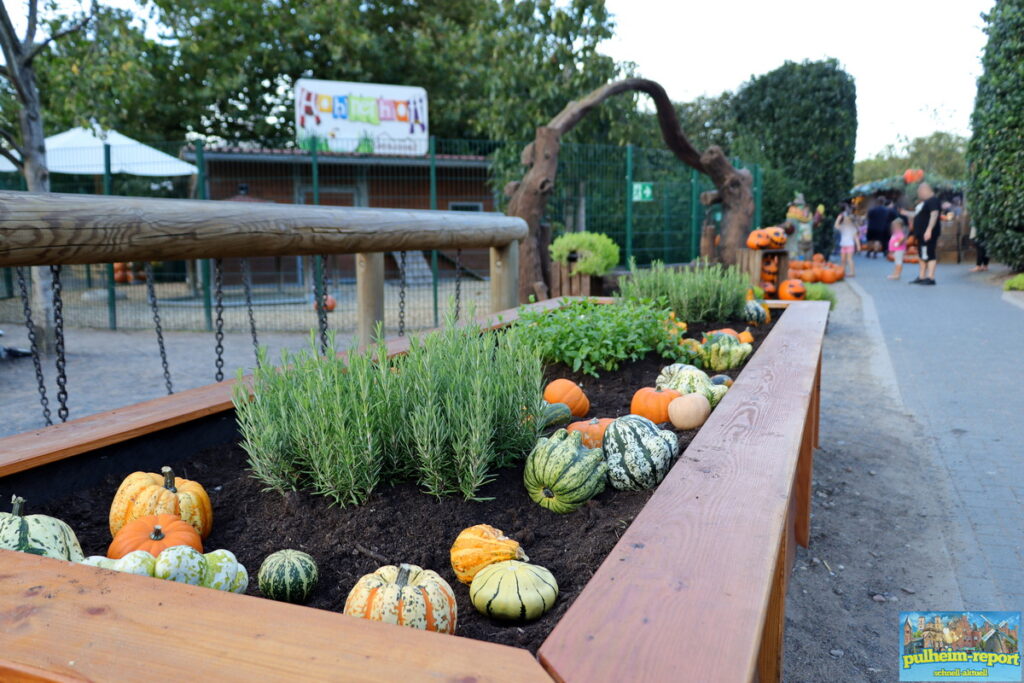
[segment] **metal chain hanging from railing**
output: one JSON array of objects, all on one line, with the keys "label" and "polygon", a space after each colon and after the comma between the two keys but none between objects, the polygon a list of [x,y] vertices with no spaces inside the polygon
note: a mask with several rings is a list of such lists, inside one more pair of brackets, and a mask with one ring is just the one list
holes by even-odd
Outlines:
[{"label": "metal chain hanging from railing", "polygon": [[65,346],[61,276],[62,265],[50,265],[52,280],[52,301],[54,316],[54,329],[55,341],[57,397],[59,405],[58,414],[62,422],[66,422],[69,415],[67,403],[68,396],[67,389]]},{"label": "metal chain hanging from railing", "polygon": [[315,255],[314,295],[316,300],[315,308],[317,313],[321,355],[326,355],[328,347],[327,299],[325,273],[326,259],[325,255]]},{"label": "metal chain hanging from railing", "polygon": [[162,367],[164,380],[168,395],[173,394],[173,387],[168,362],[155,288],[155,280],[153,267],[151,262],[147,261],[144,265],[148,303],[151,307]]},{"label": "metal chain hanging from railing", "polygon": [[459,320],[461,311],[461,250],[456,250],[455,265],[455,313],[454,317],[457,322]]},{"label": "metal chain hanging from railing", "polygon": [[256,367],[260,367],[260,358],[256,324],[252,299],[252,276],[250,262],[248,258],[242,258],[241,262],[243,286],[250,328],[252,342],[256,363]]},{"label": "metal chain hanging from railing", "polygon": [[215,355],[215,381],[219,382],[224,379],[224,361],[223,356],[224,346],[223,313],[224,309],[223,300],[223,261],[219,258],[213,259],[215,311]]},{"label": "metal chain hanging from railing", "polygon": [[53,425],[42,367],[37,336],[33,320],[25,270],[23,267],[16,267],[15,271],[17,278],[19,290],[24,310],[24,315],[33,363],[37,381],[37,386],[40,397],[40,402],[46,426]]},{"label": "metal chain hanging from railing", "polygon": [[403,251],[400,254],[400,280],[399,303],[399,319],[398,336],[404,336],[405,332],[405,312],[407,279],[407,252]]}]

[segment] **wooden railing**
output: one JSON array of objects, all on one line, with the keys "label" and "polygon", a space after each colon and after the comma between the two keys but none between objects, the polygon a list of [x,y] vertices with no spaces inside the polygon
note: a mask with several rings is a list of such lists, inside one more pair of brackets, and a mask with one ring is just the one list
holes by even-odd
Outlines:
[{"label": "wooden railing", "polygon": [[358,338],[367,343],[378,321],[383,319],[384,283],[384,252],[439,249],[490,248],[490,300],[492,312],[512,308],[518,303],[518,243],[528,232],[524,220],[491,213],[428,211],[140,198],[0,191],[0,266],[23,266],[290,255],[356,254]]}]

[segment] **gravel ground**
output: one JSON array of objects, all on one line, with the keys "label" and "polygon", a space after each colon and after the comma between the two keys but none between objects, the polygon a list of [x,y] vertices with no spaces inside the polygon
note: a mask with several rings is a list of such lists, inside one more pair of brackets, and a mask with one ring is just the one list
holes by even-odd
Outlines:
[{"label": "gravel ground", "polygon": [[797,682],[844,681],[894,681],[898,679],[899,611],[984,609],[999,602],[990,584],[979,583],[966,605],[953,566],[971,547],[951,520],[963,515],[947,472],[920,423],[901,401],[888,353],[875,320],[847,285],[836,285],[839,302],[830,319],[823,360],[821,447],[816,454],[813,482],[812,535],[809,549],[798,548],[787,599],[785,680]]}]

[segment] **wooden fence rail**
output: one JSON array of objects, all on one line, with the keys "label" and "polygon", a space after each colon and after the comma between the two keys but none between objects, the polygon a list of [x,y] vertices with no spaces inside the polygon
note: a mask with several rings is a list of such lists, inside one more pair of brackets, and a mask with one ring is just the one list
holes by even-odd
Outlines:
[{"label": "wooden fence rail", "polygon": [[0,191],[0,267],[266,256],[357,253],[357,281],[360,337],[365,343],[383,313],[383,252],[441,249],[490,248],[492,312],[515,306],[518,288],[517,244],[528,232],[523,219],[491,213],[383,209],[121,197]]}]

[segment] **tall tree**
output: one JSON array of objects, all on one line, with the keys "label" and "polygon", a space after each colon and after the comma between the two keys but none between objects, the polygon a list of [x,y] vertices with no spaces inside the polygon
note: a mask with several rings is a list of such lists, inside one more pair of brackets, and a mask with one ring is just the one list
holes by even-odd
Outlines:
[{"label": "tall tree", "polygon": [[854,183],[858,184],[902,174],[907,168],[920,168],[928,172],[950,180],[964,180],[967,175],[966,150],[968,141],[965,137],[952,133],[937,131],[927,136],[915,138],[899,146],[889,145],[881,152],[871,158],[856,162],[854,166]]},{"label": "tall tree", "polygon": [[[0,76],[7,81],[7,104],[14,102],[17,106],[17,127],[13,129],[5,127],[0,128],[0,154],[22,171],[29,191],[44,192],[50,191],[50,180],[46,162],[45,138],[40,94],[36,78],[35,61],[53,42],[81,30],[93,19],[93,12],[86,13],[61,25],[55,22],[49,26],[48,36],[40,39],[38,0],[28,0],[25,35],[18,37],[5,4],[0,1],[0,45],[5,63],[0,66]],[[49,292],[53,282],[47,267],[32,267],[33,291],[31,297],[36,338],[44,349],[52,348],[54,335]]]},{"label": "tall tree", "polygon": [[1024,23],[1024,0],[997,0],[990,13],[986,16],[988,40],[982,61],[983,73],[979,80],[972,122],[973,135],[969,144],[968,155],[970,166],[969,204],[978,235],[993,256],[1016,270],[1024,270],[1024,108]]},{"label": "tall tree", "polygon": [[759,148],[768,162],[797,184],[811,204],[823,203],[830,208],[840,202],[852,183],[857,125],[856,110],[856,88],[852,77],[841,68],[835,59],[798,63],[789,62],[766,74],[754,77],[740,88],[733,101],[738,131]]}]

